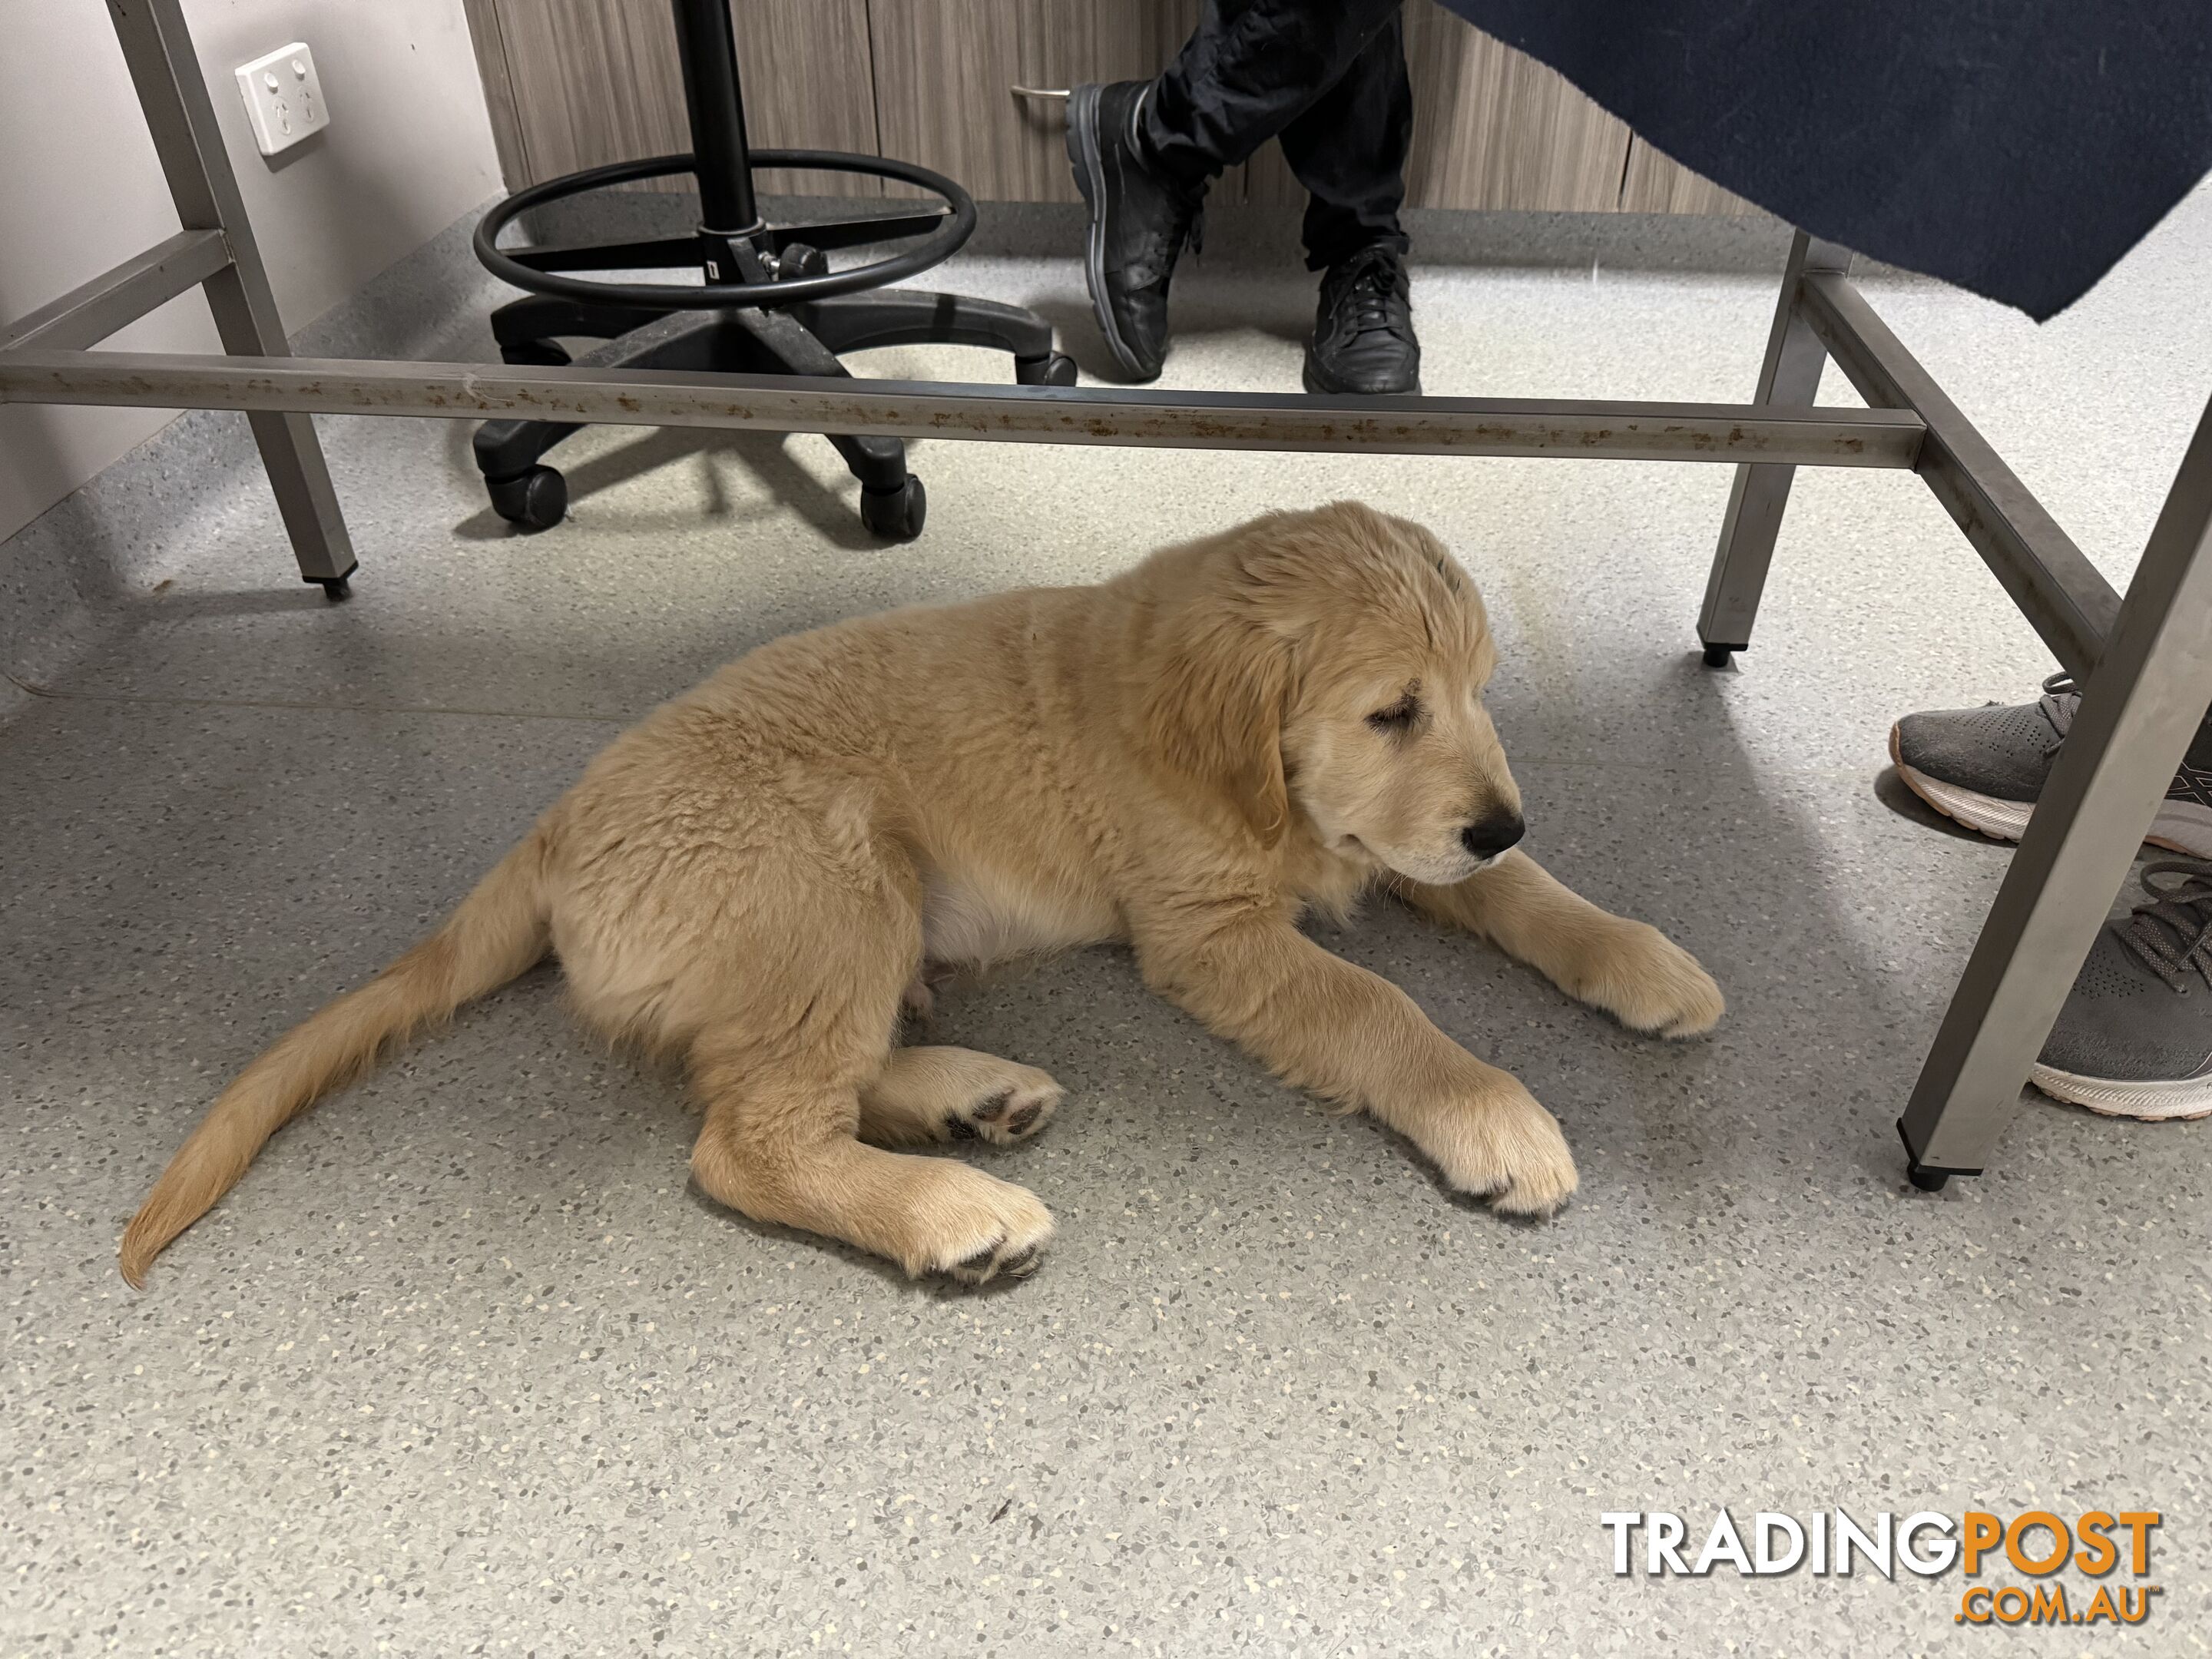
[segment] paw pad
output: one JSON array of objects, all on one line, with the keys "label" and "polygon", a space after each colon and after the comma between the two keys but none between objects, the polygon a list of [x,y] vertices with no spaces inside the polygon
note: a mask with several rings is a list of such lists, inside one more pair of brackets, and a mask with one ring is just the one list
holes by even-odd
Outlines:
[{"label": "paw pad", "polygon": [[1042,1261],[1042,1246],[1034,1243],[1010,1250],[1007,1239],[1002,1237],[992,1244],[952,1264],[945,1270],[950,1277],[967,1285],[980,1285],[998,1278],[1023,1279],[1034,1273]]},{"label": "paw pad", "polygon": [[1028,1074],[1016,1083],[997,1085],[972,1102],[956,1108],[944,1120],[946,1138],[957,1141],[981,1139],[1001,1146],[1017,1143],[1032,1136],[1048,1121],[1064,1091],[1047,1074],[1022,1068]]}]

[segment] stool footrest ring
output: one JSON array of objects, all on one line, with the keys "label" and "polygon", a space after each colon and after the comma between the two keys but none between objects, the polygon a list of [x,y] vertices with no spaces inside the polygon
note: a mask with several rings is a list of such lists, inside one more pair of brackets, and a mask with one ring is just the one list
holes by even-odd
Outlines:
[{"label": "stool footrest ring", "polygon": [[921,237],[918,245],[848,270],[763,283],[646,283],[592,280],[568,275],[572,271],[635,270],[706,261],[697,237],[593,246],[501,249],[497,239],[507,228],[532,209],[616,185],[694,172],[694,157],[687,153],[617,163],[550,179],[508,196],[484,215],[473,236],[476,256],[492,274],[524,290],[601,304],[684,311],[785,305],[886,286],[939,264],[968,240],[977,223],[974,199],[956,182],[930,169],[889,158],[819,150],[763,149],[750,153],[756,167],[801,168],[875,177],[917,186],[940,198],[943,208],[811,224],[763,226],[743,234],[762,253],[773,254],[794,243],[821,250]]}]

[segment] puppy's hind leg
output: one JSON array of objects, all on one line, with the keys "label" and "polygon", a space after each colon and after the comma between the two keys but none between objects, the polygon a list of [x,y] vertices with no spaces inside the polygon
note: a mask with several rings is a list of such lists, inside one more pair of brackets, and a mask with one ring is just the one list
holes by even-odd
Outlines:
[{"label": "puppy's hind leg", "polygon": [[608,841],[642,872],[623,882],[601,877],[599,914],[624,916],[620,950],[590,948],[617,929],[574,927],[579,950],[563,949],[580,1002],[605,1029],[633,1030],[649,1019],[654,1040],[688,1051],[691,1082],[706,1109],[690,1166],[702,1191],[752,1218],[830,1236],[897,1262],[910,1273],[945,1273],[972,1282],[1030,1271],[1053,1229],[1050,1215],[1033,1194],[952,1159],[895,1154],[860,1142],[860,1091],[885,1070],[902,989],[922,959],[919,880],[900,846],[876,832],[866,793],[840,777],[779,776],[720,795],[675,793],[661,817],[720,824],[744,851],[685,843],[682,860],[640,858],[635,836]]},{"label": "puppy's hind leg", "polygon": [[1054,1228],[1048,1211],[1031,1193],[957,1160],[893,1152],[862,1144],[853,1134],[860,1116],[857,1091],[849,1084],[787,1075],[742,1079],[710,1061],[702,1082],[708,1096],[708,1116],[691,1157],[692,1171],[704,1192],[753,1218],[824,1234],[897,1262],[912,1276],[941,1273],[969,1283],[1032,1272]]},{"label": "puppy's hind leg", "polygon": [[860,1138],[882,1146],[897,1146],[978,1139],[1001,1145],[1018,1144],[1043,1128],[1066,1093],[1047,1073],[986,1054],[955,1047],[919,1046],[893,1050],[878,1073],[859,1089]]},{"label": "puppy's hind leg", "polygon": [[[692,1043],[692,1079],[706,1106],[706,1120],[692,1153],[692,1170],[702,1190],[752,1218],[824,1234],[898,1262],[909,1274],[945,1273],[969,1283],[1032,1271],[1054,1227],[1048,1212],[1031,1193],[954,1160],[893,1153],[860,1142],[865,1097],[875,1100],[878,1128],[951,1098],[950,1078],[981,1086],[981,1068],[923,1060],[899,1062],[888,1047],[906,965],[919,954],[918,925],[908,951],[901,930],[908,915],[823,916],[815,951],[781,951],[731,1004],[728,1016],[707,1024]],[[820,939],[835,938],[844,949],[823,951]]]}]

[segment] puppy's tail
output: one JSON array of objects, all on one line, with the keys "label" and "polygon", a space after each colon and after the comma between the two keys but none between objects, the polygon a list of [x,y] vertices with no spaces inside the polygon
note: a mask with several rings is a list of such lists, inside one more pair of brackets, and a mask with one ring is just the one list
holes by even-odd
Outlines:
[{"label": "puppy's tail", "polygon": [[384,1047],[514,978],[541,959],[550,943],[544,876],[549,836],[542,823],[487,875],[437,933],[409,951],[370,982],[329,1004],[266,1049],[229,1085],[171,1161],[130,1224],[118,1247],[118,1266],[125,1280],[138,1288],[153,1259],[232,1188],[272,1133],[321,1096],[361,1075]]}]

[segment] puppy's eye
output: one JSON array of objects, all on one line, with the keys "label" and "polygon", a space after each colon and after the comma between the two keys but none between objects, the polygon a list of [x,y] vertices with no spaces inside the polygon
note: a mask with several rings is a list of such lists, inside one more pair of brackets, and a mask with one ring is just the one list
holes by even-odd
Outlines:
[{"label": "puppy's eye", "polygon": [[1412,726],[1420,711],[1419,700],[1409,694],[1401,697],[1389,708],[1373,713],[1367,716],[1368,724],[1376,729],[1386,732],[1401,732]]}]

